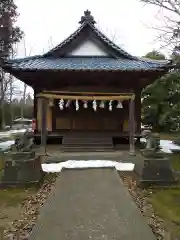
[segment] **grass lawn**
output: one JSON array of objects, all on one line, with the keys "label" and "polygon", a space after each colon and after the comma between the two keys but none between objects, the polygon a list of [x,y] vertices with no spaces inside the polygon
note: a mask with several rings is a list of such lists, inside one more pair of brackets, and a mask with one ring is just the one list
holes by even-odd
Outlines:
[{"label": "grass lawn", "polygon": [[[150,195],[149,199],[157,215],[161,217],[164,221],[165,225],[170,231],[174,235],[172,239],[177,239],[174,237],[180,237],[180,185],[175,186],[164,189],[161,189],[153,190],[151,195]],[[177,171],[180,171],[180,154],[172,154],[171,158],[172,168]]]},{"label": "grass lawn", "polygon": [[172,168],[177,171],[180,171],[180,153],[178,154],[172,154],[171,158]]},{"label": "grass lawn", "polygon": [[26,199],[27,197],[28,196],[33,194],[37,191],[37,187],[33,187],[31,188],[14,188],[4,189],[0,189],[0,227],[4,227],[5,228],[11,225],[12,221],[19,219],[20,214],[22,209],[21,210],[21,205],[22,201]]},{"label": "grass lawn", "polygon": [[153,192],[150,197],[150,201],[157,215],[161,217],[164,221],[165,225],[170,232],[172,233],[173,237],[172,239],[175,239],[175,237],[180,237],[180,185],[178,186],[177,186],[172,189],[153,190]]},{"label": "grass lawn", "polygon": [[15,187],[4,189],[0,189],[0,231],[2,227],[3,228],[7,228],[11,225],[13,221],[20,219],[20,215],[23,209],[22,208],[22,202],[29,196],[36,194],[36,193],[45,181],[46,182],[50,183],[54,182],[58,174],[54,173],[52,173],[44,176],[43,180],[40,184],[32,184],[31,186],[27,187]]}]

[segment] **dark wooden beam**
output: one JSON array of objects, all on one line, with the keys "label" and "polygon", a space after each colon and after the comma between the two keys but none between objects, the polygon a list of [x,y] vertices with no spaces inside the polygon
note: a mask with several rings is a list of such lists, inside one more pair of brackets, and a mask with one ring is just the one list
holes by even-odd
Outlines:
[{"label": "dark wooden beam", "polygon": [[130,146],[129,153],[132,157],[133,156],[135,155],[135,138],[134,140],[135,132],[135,121],[134,114],[135,106],[134,102],[135,102],[132,98],[129,102],[129,144]]},{"label": "dark wooden beam", "polygon": [[136,88],[135,93],[135,111],[136,127],[136,131],[137,133],[141,133],[141,90],[140,88]]},{"label": "dark wooden beam", "polygon": [[42,104],[41,109],[42,107],[42,112],[41,110],[42,115],[41,132],[41,145],[44,149],[44,153],[46,156],[47,152],[47,133],[48,135],[47,126],[47,108],[48,100],[44,98],[42,98],[42,102],[41,102]]}]

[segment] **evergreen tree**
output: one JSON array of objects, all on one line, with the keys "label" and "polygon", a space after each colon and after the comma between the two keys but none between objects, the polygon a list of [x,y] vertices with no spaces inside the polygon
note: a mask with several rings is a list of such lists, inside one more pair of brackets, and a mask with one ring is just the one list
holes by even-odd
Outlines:
[{"label": "evergreen tree", "polygon": [[[0,3],[0,57],[8,57],[8,55],[14,55],[13,46],[22,39],[23,33],[19,27],[14,25],[18,16],[17,7],[13,0],[1,0]],[[5,124],[5,113],[4,109],[5,109],[4,105],[6,96],[6,92],[8,88],[8,85],[11,84],[10,78],[5,75],[1,68],[0,69],[0,113],[1,119],[0,117],[1,128],[4,128]],[[1,60],[0,63],[1,65]]]},{"label": "evergreen tree", "polygon": [[[159,132],[162,131],[166,131],[166,132],[174,130],[180,130],[180,100],[179,102],[180,96],[180,74],[178,70],[175,70],[156,80],[155,82],[145,88],[142,93],[142,99],[143,97],[142,106],[142,112],[143,124],[148,124],[152,126],[154,130]],[[147,54],[146,57],[153,59],[159,60],[161,59],[165,59],[165,56],[160,53],[154,51]]]},{"label": "evergreen tree", "polygon": [[[2,39],[4,43],[4,44],[8,44],[8,49],[11,50],[13,49],[13,44],[15,44],[21,40],[23,35],[23,33],[21,29],[17,26],[15,26],[15,22],[17,21],[18,14],[17,10],[17,6],[15,4],[13,0],[2,0],[0,3],[0,21],[1,25],[0,32],[0,39]],[[5,26],[6,23],[9,22],[10,26]]]}]

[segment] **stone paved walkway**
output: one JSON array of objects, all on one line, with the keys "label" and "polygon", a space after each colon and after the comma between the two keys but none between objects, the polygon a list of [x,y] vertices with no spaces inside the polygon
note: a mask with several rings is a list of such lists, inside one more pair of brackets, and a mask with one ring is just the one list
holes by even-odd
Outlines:
[{"label": "stone paved walkway", "polygon": [[139,210],[129,194],[128,189],[125,188],[117,172],[114,168],[99,168],[97,169],[83,169],[64,170],[60,175],[53,190],[42,209],[36,225],[33,229],[30,240],[89,240],[87,239],[96,240],[142,240],[140,239],[152,240],[156,239],[147,223],[147,219],[142,216]]},{"label": "stone paved walkway", "polygon": [[[141,156],[141,155],[137,150],[136,152],[136,156],[131,156],[129,155],[129,151],[125,150],[121,151],[105,152],[61,152],[58,148],[57,146],[49,146],[47,151],[49,156],[47,157],[42,157],[43,162],[46,163],[58,163],[63,161],[74,160],[108,160],[120,162],[132,162],[134,163],[138,161]],[[36,149],[36,154],[39,155],[44,155],[43,149],[39,148]]]}]

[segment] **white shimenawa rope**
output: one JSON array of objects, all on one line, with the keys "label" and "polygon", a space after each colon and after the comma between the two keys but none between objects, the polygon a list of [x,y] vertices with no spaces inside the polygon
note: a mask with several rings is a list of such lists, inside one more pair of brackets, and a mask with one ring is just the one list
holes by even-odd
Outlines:
[{"label": "white shimenawa rope", "polygon": [[112,111],[112,101],[113,103],[112,99],[109,103],[109,111]]},{"label": "white shimenawa rope", "polygon": [[97,109],[97,104],[95,99],[93,102],[93,108],[95,112]]},{"label": "white shimenawa rope", "polygon": [[76,100],[76,105],[75,103],[76,107],[76,111],[80,110],[79,109],[79,103],[77,99]]},{"label": "white shimenawa rope", "polygon": [[88,108],[88,101],[84,100],[83,102],[84,102],[83,106],[84,108]]},{"label": "white shimenawa rope", "polygon": [[117,108],[123,108],[122,102],[120,101],[118,101]]},{"label": "white shimenawa rope", "polygon": [[64,100],[62,98],[59,102],[59,106],[60,110],[63,110],[64,108]]}]

